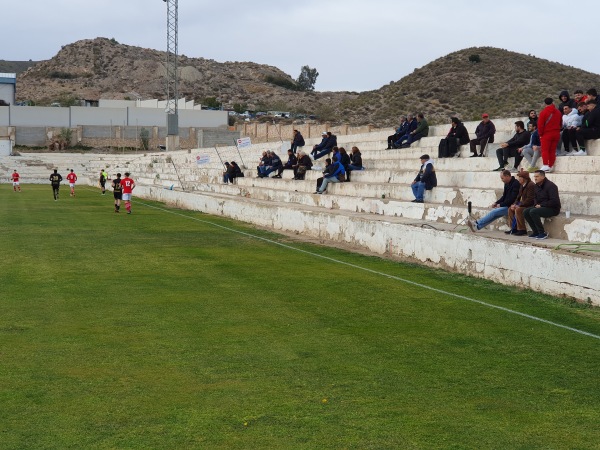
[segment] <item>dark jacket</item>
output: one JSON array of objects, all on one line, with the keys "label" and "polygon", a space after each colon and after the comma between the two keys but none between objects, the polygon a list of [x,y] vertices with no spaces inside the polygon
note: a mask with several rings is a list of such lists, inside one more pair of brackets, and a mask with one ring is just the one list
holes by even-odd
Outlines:
[{"label": "dark jacket", "polygon": [[519,133],[517,133],[509,140],[505,143],[508,145],[508,148],[515,149],[520,148],[524,146],[529,144],[531,136],[531,133],[526,130]]},{"label": "dark jacket", "polygon": [[535,199],[534,204],[553,209],[557,214],[559,213],[561,208],[561,204],[559,195],[558,188],[554,183],[549,180],[545,178],[543,182],[539,185],[535,184]]},{"label": "dark jacket", "polygon": [[315,146],[314,145],[314,150],[315,150],[319,151],[324,149],[326,144],[327,144],[329,138],[330,137],[326,136],[324,137],[323,137],[321,142]]},{"label": "dark jacket", "polygon": [[422,165],[418,174],[414,181],[420,181],[425,183],[425,190],[431,190],[437,186],[437,179],[435,171],[433,164],[428,160],[426,163]]},{"label": "dark jacket", "polygon": [[244,175],[241,169],[236,163],[232,163],[229,168],[228,171],[230,178],[243,177],[244,177]]},{"label": "dark jacket", "polygon": [[354,166],[363,168],[362,167],[362,157],[360,151],[359,151],[355,153],[351,153],[350,156],[351,164]]},{"label": "dark jacket", "polygon": [[[576,109],[577,107],[577,102],[573,99],[571,99],[569,93],[565,90],[560,92],[559,97],[561,101],[561,102],[558,107],[559,111],[560,111],[561,115],[564,114],[563,110],[564,106],[569,106],[572,108]],[[562,96],[566,96],[568,101],[564,102],[562,100]]]},{"label": "dark jacket", "polygon": [[582,128],[596,129],[596,130],[600,129],[600,106],[596,105],[596,106],[593,110],[588,112],[584,117],[582,124]]},{"label": "dark jacket", "polygon": [[476,138],[479,139],[483,139],[488,138],[489,143],[494,143],[494,135],[496,131],[495,126],[492,121],[484,122],[482,120],[475,130]]},{"label": "dark jacket", "polygon": [[400,136],[400,137],[407,133],[409,130],[409,123],[406,119],[396,130],[396,135]]},{"label": "dark jacket", "polygon": [[307,155],[305,155],[298,160],[298,165],[300,166],[304,166],[308,168],[311,168],[313,164],[311,158]]},{"label": "dark jacket", "polygon": [[343,166],[347,169],[348,165],[351,163],[351,159],[349,155],[347,153],[345,154],[340,153],[340,161]]},{"label": "dark jacket", "polygon": [[413,131],[417,128],[418,124],[418,120],[417,122],[416,118],[413,118],[411,122],[408,124],[408,128],[405,134],[409,133]]},{"label": "dark jacket", "polygon": [[495,203],[501,207],[508,207],[512,205],[515,201],[519,193],[520,189],[520,184],[516,178],[512,176],[509,182],[504,184],[503,195]]},{"label": "dark jacket", "polygon": [[294,137],[292,143],[297,146],[300,147],[304,146],[305,145],[305,141],[303,137],[300,132],[297,132]]},{"label": "dark jacket", "polygon": [[525,184],[520,187],[518,195],[514,203],[515,205],[523,207],[529,207],[534,206],[535,188],[535,184],[532,180],[527,180]]},{"label": "dark jacket", "polygon": [[276,154],[272,152],[271,154],[271,158],[270,165],[271,166],[274,168],[281,168],[283,164],[282,163],[281,159]]},{"label": "dark jacket", "polygon": [[297,162],[297,158],[294,154],[290,154],[292,155],[289,155],[288,160],[285,164],[284,167],[289,168],[296,164]]},{"label": "dark jacket", "polygon": [[469,143],[470,139],[469,134],[465,126],[461,121],[456,126],[451,128],[447,136],[448,138],[453,137],[459,139],[459,145],[465,145]]}]

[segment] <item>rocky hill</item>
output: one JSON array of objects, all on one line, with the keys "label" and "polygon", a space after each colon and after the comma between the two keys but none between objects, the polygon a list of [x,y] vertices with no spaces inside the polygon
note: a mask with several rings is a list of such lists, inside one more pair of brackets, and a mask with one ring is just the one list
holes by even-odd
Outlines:
[{"label": "rocky hill", "polygon": [[[371,123],[380,126],[396,125],[398,115],[421,110],[434,123],[447,122],[450,116],[456,115],[465,120],[476,120],[484,110],[494,116],[511,116],[522,115],[531,108],[540,109],[543,98],[550,95],[556,98],[560,90],[600,88],[600,75],[531,56],[490,47],[464,49],[445,56],[415,70],[409,75],[378,90],[361,93],[343,92],[304,92],[296,90],[294,79],[275,67],[247,62],[219,62],[202,58],[180,57],[180,95],[204,104],[211,98],[216,98],[226,106],[241,105],[248,109],[288,111],[318,115],[322,120],[355,124]],[[165,52],[120,44],[113,39],[97,38],[92,40],[83,40],[64,46],[53,59],[36,64],[18,76],[18,100],[32,100],[39,105],[49,104],[55,101],[65,105],[74,104],[77,99],[107,99],[164,98]]]}]

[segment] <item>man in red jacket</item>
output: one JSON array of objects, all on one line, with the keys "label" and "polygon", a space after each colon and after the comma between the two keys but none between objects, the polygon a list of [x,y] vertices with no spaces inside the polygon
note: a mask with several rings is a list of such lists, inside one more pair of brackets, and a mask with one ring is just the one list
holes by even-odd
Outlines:
[{"label": "man in red jacket", "polygon": [[540,113],[538,119],[538,131],[541,142],[541,152],[543,164],[541,169],[545,172],[552,172],[556,157],[556,149],[560,139],[560,133],[562,126],[562,114],[555,106],[551,97],[544,99],[545,107]]}]

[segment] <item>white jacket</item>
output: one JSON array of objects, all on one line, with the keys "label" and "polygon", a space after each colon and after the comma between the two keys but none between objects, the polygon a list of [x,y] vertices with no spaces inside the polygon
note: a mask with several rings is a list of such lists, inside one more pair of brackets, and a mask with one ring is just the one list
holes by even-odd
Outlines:
[{"label": "white jacket", "polygon": [[583,118],[584,117],[579,115],[577,109],[573,108],[570,114],[562,116],[562,122],[563,128],[580,127],[582,122]]}]

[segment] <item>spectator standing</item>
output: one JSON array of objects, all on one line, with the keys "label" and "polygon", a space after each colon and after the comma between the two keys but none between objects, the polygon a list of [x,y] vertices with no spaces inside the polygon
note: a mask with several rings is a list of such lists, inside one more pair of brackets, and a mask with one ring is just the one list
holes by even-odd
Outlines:
[{"label": "spectator standing", "polygon": [[494,203],[490,205],[491,211],[481,218],[474,221],[468,219],[467,224],[472,232],[475,232],[480,230],[499,218],[507,216],[509,208],[515,201],[518,195],[520,186],[519,182],[512,176],[511,172],[507,170],[503,170],[500,175],[500,179],[504,184],[503,195]]},{"label": "spectator standing", "polygon": [[564,106],[569,106],[572,108],[576,108],[577,104],[577,100],[571,98],[568,91],[564,90],[560,92],[559,96],[560,102],[558,106],[558,109],[561,113],[562,114],[564,110]]},{"label": "spectator standing", "polygon": [[534,206],[525,209],[523,213],[526,221],[529,225],[532,231],[529,237],[539,239],[546,239],[548,234],[544,229],[541,219],[555,216],[560,213],[561,205],[558,188],[554,183],[547,179],[543,170],[537,170],[534,174],[535,189]]},{"label": "spectator standing", "polygon": [[577,156],[587,156],[585,140],[597,139],[600,138],[600,110],[597,106],[597,101],[593,99],[587,101],[588,113],[584,116],[580,127],[576,131],[576,139],[579,146],[579,151],[573,154]]},{"label": "spectator standing", "polygon": [[298,147],[302,150],[305,145],[305,141],[301,133],[297,130],[293,130],[293,138],[291,142],[291,149],[294,155],[296,154]]},{"label": "spectator standing", "polygon": [[535,186],[531,179],[528,171],[521,170],[517,176],[520,186],[518,195],[514,203],[509,208],[508,213],[510,230],[504,233],[519,236],[527,235],[525,221],[523,213],[525,209],[534,206]]},{"label": "spectator standing", "polygon": [[437,179],[433,163],[428,154],[425,154],[420,157],[421,166],[419,172],[411,185],[412,191],[415,198],[412,202],[417,203],[424,203],[424,195],[426,190],[431,190],[437,186]]},{"label": "spectator standing", "polygon": [[548,97],[544,100],[546,107],[539,113],[538,128],[541,144],[541,152],[543,165],[540,169],[545,172],[552,172],[556,158],[556,151],[560,138],[560,133],[562,125],[562,114],[554,105],[552,98]]},{"label": "spectator standing", "polygon": [[[476,137],[470,141],[470,150],[472,154],[471,157],[483,157],[486,148],[488,144],[494,142],[494,136],[496,131],[495,126],[489,118],[489,114],[485,113],[482,116],[482,120],[475,130]],[[478,155],[477,148],[478,144],[480,148],[479,154]]]},{"label": "spectator standing", "polygon": [[523,121],[520,120],[515,122],[515,135],[508,141],[500,144],[500,148],[496,149],[496,155],[500,166],[494,171],[504,171],[508,163],[508,158],[513,157],[515,158],[514,167],[509,170],[516,172],[518,171],[518,167],[523,157],[517,150],[528,144],[530,140],[530,132],[525,130]]}]

